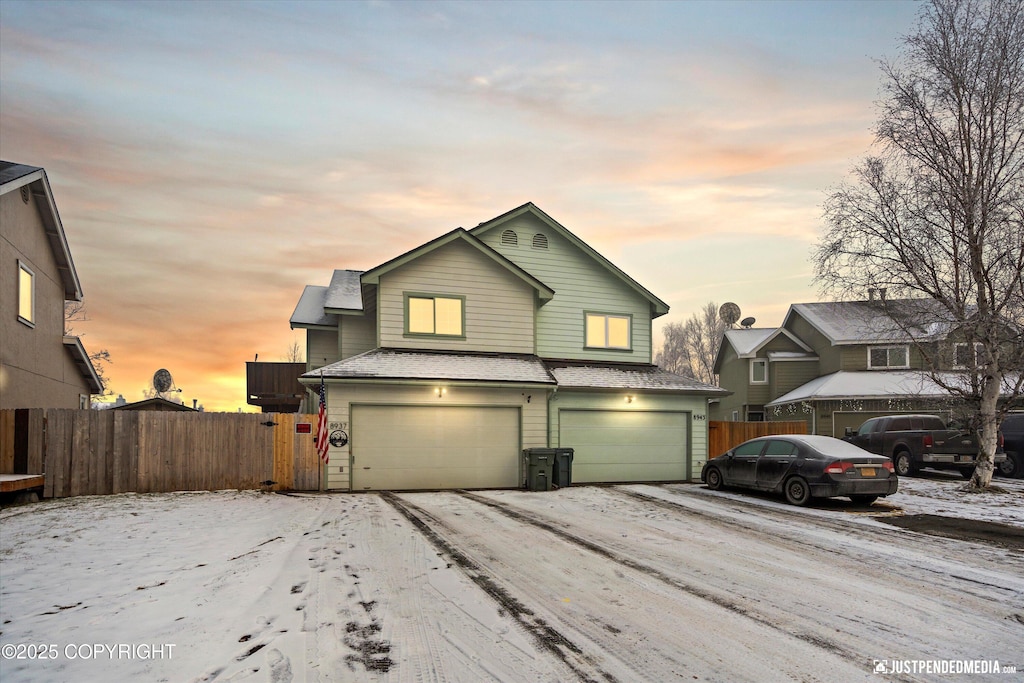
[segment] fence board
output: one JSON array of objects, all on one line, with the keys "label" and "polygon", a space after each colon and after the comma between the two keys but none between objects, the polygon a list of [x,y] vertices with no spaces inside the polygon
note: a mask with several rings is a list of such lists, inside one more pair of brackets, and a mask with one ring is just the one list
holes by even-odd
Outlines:
[{"label": "fence board", "polygon": [[15,418],[16,412],[12,409],[0,410],[0,474],[14,474],[15,443]]},{"label": "fence board", "polygon": [[28,430],[27,439],[28,452],[27,456],[28,474],[44,474],[44,447],[45,425],[45,411],[41,409],[29,409],[28,414],[28,421],[27,426]]},{"label": "fence board", "polygon": [[708,457],[713,458],[750,439],[762,436],[789,434],[807,434],[807,425],[805,421],[777,421],[755,422],[709,421],[709,446]]}]

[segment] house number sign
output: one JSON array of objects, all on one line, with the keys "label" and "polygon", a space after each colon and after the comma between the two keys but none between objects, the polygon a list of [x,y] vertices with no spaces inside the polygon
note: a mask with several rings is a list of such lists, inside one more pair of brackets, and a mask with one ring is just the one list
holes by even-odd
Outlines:
[{"label": "house number sign", "polygon": [[349,436],[347,432],[348,426],[348,422],[329,422],[329,434],[328,439],[329,443],[332,447],[339,448],[346,446],[349,441]]}]

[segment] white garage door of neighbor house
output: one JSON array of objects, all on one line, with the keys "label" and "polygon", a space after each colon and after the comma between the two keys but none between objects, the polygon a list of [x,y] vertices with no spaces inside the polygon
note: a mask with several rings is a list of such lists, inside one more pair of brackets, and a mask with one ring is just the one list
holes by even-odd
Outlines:
[{"label": "white garage door of neighbor house", "polygon": [[353,406],[352,417],[352,462],[353,490],[395,490],[473,488],[514,488],[520,486],[520,417],[518,408],[465,406],[370,406]]},{"label": "white garage door of neighbor house", "polygon": [[660,412],[563,409],[559,416],[559,446],[573,448],[572,481],[581,483],[590,482],[664,481],[688,479],[687,464],[687,414],[680,412]]}]

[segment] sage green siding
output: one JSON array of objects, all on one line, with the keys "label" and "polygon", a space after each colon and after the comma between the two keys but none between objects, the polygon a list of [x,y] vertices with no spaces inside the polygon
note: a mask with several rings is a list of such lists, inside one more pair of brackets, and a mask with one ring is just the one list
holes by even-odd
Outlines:
[{"label": "sage green siding", "polygon": [[919,350],[912,345],[904,344],[881,344],[853,345],[839,347],[841,356],[841,369],[845,371],[868,371],[868,349],[873,347],[892,346],[907,346],[909,351],[909,369],[923,369],[925,365],[923,357]]},{"label": "sage green siding", "polygon": [[832,373],[842,369],[841,348],[832,346],[829,340],[795,311],[787,324],[787,329],[799,339],[812,348],[819,358],[819,374],[823,375]]},{"label": "sage green siding", "polygon": [[772,400],[781,396],[814,379],[819,376],[818,361],[780,361],[771,363],[771,372]]},{"label": "sage green siding", "polygon": [[[635,396],[635,401],[627,406],[624,402],[625,391],[583,391],[562,389],[552,395],[548,413],[551,447],[574,447],[574,443],[562,443],[563,426],[561,420],[563,410],[572,413],[591,411],[598,416],[605,414],[610,416],[609,423],[617,423],[615,414],[632,413],[649,413],[653,424],[662,425],[665,421],[657,416],[674,415],[688,443],[680,444],[683,462],[679,471],[684,479],[699,479],[700,472],[707,457],[707,397],[695,396],[628,392]],[[609,465],[589,473],[600,478],[591,478],[586,481],[638,481],[636,462],[643,464],[644,434],[642,428],[632,432],[630,443],[635,444],[636,451],[631,453],[628,446],[622,448],[622,458],[613,466]],[[583,481],[574,474],[573,481]],[[617,421],[630,426],[622,420]]]},{"label": "sage green siding", "polygon": [[745,408],[748,403],[749,377],[749,367],[746,359],[738,359],[735,349],[730,345],[726,344],[724,349],[719,380],[719,385],[733,392],[731,395],[721,397],[719,401],[711,404],[712,419],[721,420],[732,420],[732,411],[738,411],[740,420],[745,420]]},{"label": "sage green siding", "polygon": [[[477,237],[555,291],[555,297],[537,310],[536,354],[548,358],[598,360],[617,362],[651,362],[651,306],[650,302],[555,230],[534,216],[527,214],[501,224]],[[585,348],[584,312],[631,315],[631,351]],[[502,244],[502,232],[513,230],[517,236],[517,245]],[[535,235],[543,235],[547,248],[534,248]]]},{"label": "sage green siding", "polygon": [[308,329],[306,333],[307,337],[307,370],[311,371],[335,362],[339,360],[338,351],[338,330]]},{"label": "sage green siding", "polygon": [[[389,348],[408,348],[529,354],[534,352],[534,328],[535,290],[522,279],[473,247],[461,241],[453,241],[381,276],[379,288],[379,346]],[[407,293],[450,295],[464,298],[465,338],[420,336],[406,336],[405,299]]]},{"label": "sage green siding", "polygon": [[339,315],[338,319],[340,328],[338,354],[340,360],[377,348],[377,332],[375,316],[370,312],[360,316],[354,315]]}]

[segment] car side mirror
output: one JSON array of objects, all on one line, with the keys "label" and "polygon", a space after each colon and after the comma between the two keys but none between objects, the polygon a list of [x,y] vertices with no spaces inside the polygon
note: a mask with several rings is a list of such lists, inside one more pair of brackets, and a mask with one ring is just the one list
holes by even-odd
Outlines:
[{"label": "car side mirror", "polygon": [[848,437],[854,436],[856,432],[855,431],[852,427],[846,427],[845,430],[845,436]]}]

